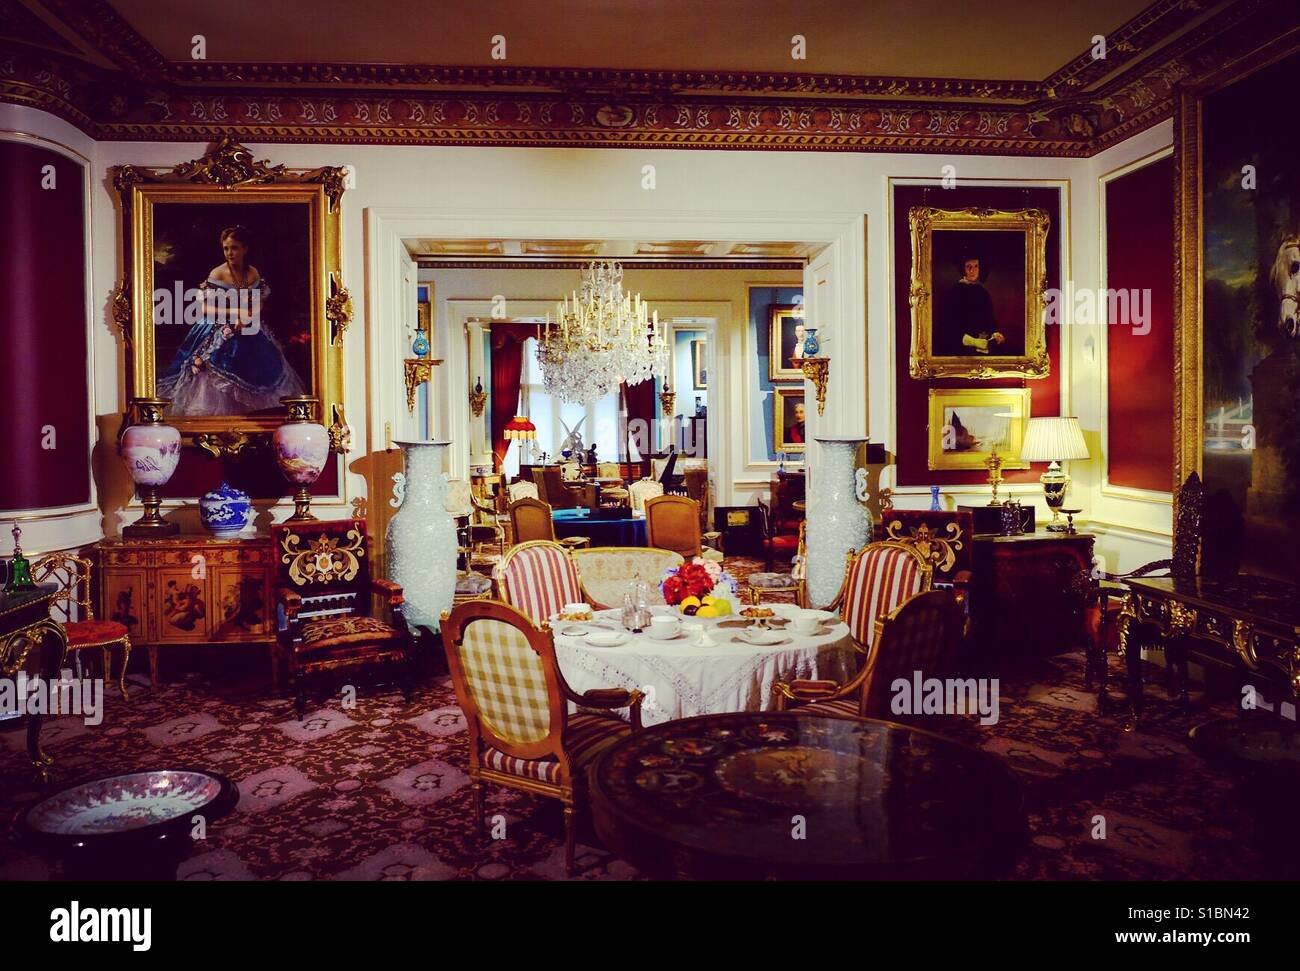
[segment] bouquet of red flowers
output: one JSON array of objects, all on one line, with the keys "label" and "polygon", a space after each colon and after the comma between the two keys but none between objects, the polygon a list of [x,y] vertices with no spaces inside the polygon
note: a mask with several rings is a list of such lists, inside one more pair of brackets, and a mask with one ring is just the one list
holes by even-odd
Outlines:
[{"label": "bouquet of red flowers", "polygon": [[669,571],[661,585],[661,589],[666,603],[674,606],[679,604],[688,597],[702,598],[712,592],[718,580],[700,561],[686,562],[673,570]]}]

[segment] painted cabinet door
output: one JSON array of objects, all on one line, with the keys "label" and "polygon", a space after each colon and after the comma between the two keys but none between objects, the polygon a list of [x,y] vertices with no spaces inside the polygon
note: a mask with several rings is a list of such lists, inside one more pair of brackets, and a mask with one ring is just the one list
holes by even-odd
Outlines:
[{"label": "painted cabinet door", "polygon": [[193,569],[185,567],[161,567],[156,572],[156,594],[157,640],[161,642],[202,642],[210,639],[212,606],[210,596],[211,584],[207,578],[195,578]]},{"label": "painted cabinet door", "polygon": [[134,643],[146,642],[151,636],[148,626],[149,613],[147,571],[143,569],[126,569],[112,568],[104,571],[104,582],[100,609],[96,617],[118,622],[126,626]]},{"label": "painted cabinet door", "polygon": [[213,640],[263,639],[270,634],[273,609],[268,572],[262,569],[240,569],[236,567],[220,567],[212,572],[211,636]]}]

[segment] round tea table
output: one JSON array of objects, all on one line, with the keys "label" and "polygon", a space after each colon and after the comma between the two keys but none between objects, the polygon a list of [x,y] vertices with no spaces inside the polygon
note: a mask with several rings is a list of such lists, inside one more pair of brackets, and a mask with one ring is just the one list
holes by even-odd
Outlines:
[{"label": "round tea table", "polygon": [[[799,678],[849,680],[859,667],[848,626],[837,619],[812,635],[802,635],[780,629],[781,642],[767,647],[742,642],[738,634],[750,623],[738,617],[707,622],[716,646],[700,648],[686,632],[671,640],[656,640],[647,633],[626,633],[626,643],[612,647],[597,647],[588,637],[564,634],[564,629],[621,630],[619,610],[597,611],[595,625],[557,625],[555,644],[558,664],[570,686],[579,693],[596,688],[639,689],[647,695],[642,707],[643,725],[655,725],[676,719],[721,712],[766,711],[774,708],[773,683]],[[652,614],[676,614],[672,607],[652,606]]]},{"label": "round tea table", "polygon": [[941,879],[996,876],[1009,870],[1024,843],[1025,819],[1019,782],[1004,761],[929,732],[880,721],[780,713],[744,713],[701,717],[673,722],[629,735],[600,756],[591,769],[591,804],[595,830],[610,849],[652,877],[712,879]]}]

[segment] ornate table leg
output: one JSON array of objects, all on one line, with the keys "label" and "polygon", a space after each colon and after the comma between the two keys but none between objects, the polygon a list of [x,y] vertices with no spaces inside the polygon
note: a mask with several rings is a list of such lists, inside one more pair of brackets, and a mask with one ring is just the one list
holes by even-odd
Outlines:
[{"label": "ornate table leg", "polygon": [[1127,669],[1129,701],[1132,714],[1131,723],[1125,725],[1125,731],[1132,731],[1136,726],[1142,706],[1141,653],[1140,646],[1134,643],[1130,646],[1131,627],[1137,620],[1134,595],[1130,594],[1126,601],[1119,620],[1118,647],[1120,655],[1125,657]]},{"label": "ornate table leg", "polygon": [[1178,704],[1185,713],[1191,708],[1188,693],[1188,660],[1190,652],[1190,641],[1195,627],[1196,615],[1195,610],[1175,601],[1170,603],[1170,628],[1167,639],[1166,662],[1170,669],[1176,672],[1178,683]]},{"label": "ornate table leg", "polygon": [[120,692],[124,700],[128,700],[129,698],[125,685],[125,680],[131,652],[131,642],[129,636],[122,641],[123,649],[123,658],[119,681],[119,686]]},{"label": "ornate table leg", "polygon": [[[48,682],[57,679],[67,650],[67,638],[62,626],[49,618],[13,632],[6,638],[0,653],[4,675],[10,677],[27,668],[27,659],[33,645],[39,645],[39,675]],[[26,738],[28,755],[42,784],[48,782],[53,759],[41,749],[39,739],[43,718],[42,714],[29,714]],[[57,654],[51,655],[49,643],[51,639],[58,647]]]}]

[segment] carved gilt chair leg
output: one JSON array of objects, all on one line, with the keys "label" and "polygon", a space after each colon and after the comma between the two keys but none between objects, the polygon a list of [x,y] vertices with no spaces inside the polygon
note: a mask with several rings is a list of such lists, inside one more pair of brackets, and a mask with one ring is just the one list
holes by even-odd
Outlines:
[{"label": "carved gilt chair leg", "polygon": [[124,700],[129,700],[129,696],[125,684],[131,650],[132,645],[129,636],[122,641],[123,653],[122,665],[119,678],[119,689]]}]

